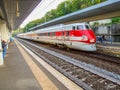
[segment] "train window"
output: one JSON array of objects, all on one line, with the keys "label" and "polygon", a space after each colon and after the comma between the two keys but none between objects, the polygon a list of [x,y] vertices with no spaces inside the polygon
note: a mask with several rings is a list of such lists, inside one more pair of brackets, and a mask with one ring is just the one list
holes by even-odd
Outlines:
[{"label": "train window", "polygon": [[83,25],[79,25],[78,27],[77,25],[77,30],[78,30],[81,29],[79,30],[84,29],[84,26]]},{"label": "train window", "polygon": [[38,33],[40,34],[36,34],[39,36],[41,36],[41,33]]},{"label": "train window", "polygon": [[39,33],[39,36],[41,36],[41,33]]},{"label": "train window", "polygon": [[63,37],[64,36],[64,32],[62,32]]},{"label": "train window", "polygon": [[85,25],[86,30],[87,29],[90,29],[89,25]]},{"label": "train window", "polygon": [[75,26],[73,26],[72,29],[75,30]]},{"label": "train window", "polygon": [[50,33],[48,33],[48,36],[50,36]]},{"label": "train window", "polygon": [[48,36],[48,33],[46,33],[46,36]]},{"label": "train window", "polygon": [[55,36],[55,34],[56,33],[52,32],[52,36]]},{"label": "train window", "polygon": [[66,34],[66,36],[69,36],[69,31],[67,31]]}]

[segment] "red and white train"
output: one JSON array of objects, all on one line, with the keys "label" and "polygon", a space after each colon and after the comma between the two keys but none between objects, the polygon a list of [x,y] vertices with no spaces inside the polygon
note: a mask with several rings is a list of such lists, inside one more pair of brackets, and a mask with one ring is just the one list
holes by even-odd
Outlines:
[{"label": "red and white train", "polygon": [[47,43],[58,45],[61,45],[66,47],[75,49],[79,50],[88,51],[96,51],[96,47],[95,43],[96,41],[96,37],[93,31],[89,26],[88,24],[84,23],[73,23],[75,24],[70,24],[64,25],[62,24],[53,26],[40,29],[33,31],[32,31],[25,33],[19,34],[18,37],[28,39],[37,41]]}]

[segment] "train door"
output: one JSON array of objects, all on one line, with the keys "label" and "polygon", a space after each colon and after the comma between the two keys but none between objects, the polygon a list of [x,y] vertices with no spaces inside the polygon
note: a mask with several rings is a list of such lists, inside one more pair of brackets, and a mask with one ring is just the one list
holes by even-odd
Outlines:
[{"label": "train door", "polygon": [[62,37],[61,35],[62,41],[63,46],[65,42],[65,28],[63,28],[62,31]]},{"label": "train door", "polygon": [[57,45],[61,44],[62,38],[62,31],[57,31],[56,34],[56,43],[55,41],[56,45]]},{"label": "train door", "polygon": [[66,31],[65,34],[65,40],[68,41],[69,41],[70,35],[70,31]]},{"label": "train door", "polygon": [[67,26],[65,27],[64,36],[64,44],[65,46],[69,46],[70,40],[70,36],[71,26]]},{"label": "train door", "polygon": [[60,46],[64,45],[65,39],[65,28],[63,28],[65,27],[61,28],[61,30],[56,33],[57,38],[56,36],[57,41],[56,41],[58,45],[62,45]]}]

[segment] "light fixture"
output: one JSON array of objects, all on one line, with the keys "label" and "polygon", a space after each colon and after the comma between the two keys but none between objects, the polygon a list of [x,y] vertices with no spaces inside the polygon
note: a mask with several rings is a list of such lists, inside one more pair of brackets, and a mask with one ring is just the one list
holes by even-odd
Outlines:
[{"label": "light fixture", "polygon": [[18,0],[17,0],[17,4],[16,7],[17,5],[16,10],[16,17],[19,17],[20,16],[19,7]]},{"label": "light fixture", "polygon": [[16,12],[16,17],[19,17],[20,15],[19,11]]}]

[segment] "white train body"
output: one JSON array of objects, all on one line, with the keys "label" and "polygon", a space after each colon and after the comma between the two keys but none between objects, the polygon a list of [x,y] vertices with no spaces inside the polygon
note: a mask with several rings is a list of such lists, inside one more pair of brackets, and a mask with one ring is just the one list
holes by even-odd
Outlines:
[{"label": "white train body", "polygon": [[96,38],[94,34],[93,30],[91,30],[88,24],[84,23],[76,23],[74,24],[70,24],[66,25],[60,24],[62,25],[57,25],[45,28],[39,29],[38,30],[25,33],[19,34],[18,37],[26,39],[33,40],[41,42],[53,44],[57,45],[61,45],[65,46],[69,48],[78,49],[76,50],[91,51],[96,51],[96,47],[95,42],[96,42]]}]

